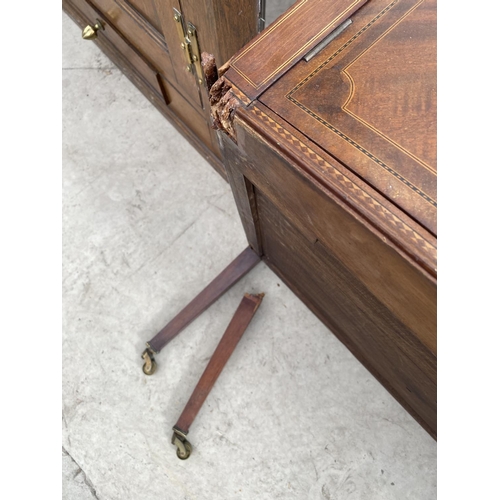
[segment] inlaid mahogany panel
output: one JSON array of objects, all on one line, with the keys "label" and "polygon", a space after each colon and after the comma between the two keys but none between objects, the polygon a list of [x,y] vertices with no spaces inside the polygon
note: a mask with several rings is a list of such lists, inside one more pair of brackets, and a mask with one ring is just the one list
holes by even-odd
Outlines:
[{"label": "inlaid mahogany panel", "polygon": [[436,0],[374,0],[369,2],[352,17],[353,22],[345,31],[309,62],[301,61],[258,99],[299,129],[307,132],[308,136],[429,230],[436,234],[436,38]]},{"label": "inlaid mahogany panel", "polygon": [[299,46],[313,48],[335,16],[343,17],[345,2],[317,0],[325,9],[310,10],[310,20],[299,9],[307,3],[299,2],[275,23],[274,30],[260,35],[232,59],[219,87],[227,92],[213,107],[214,115],[219,118],[226,170],[247,236],[263,258],[294,291],[423,426],[432,436],[436,436],[436,371],[437,357],[436,314],[437,256],[436,217],[436,0],[371,0],[353,10],[337,34],[312,55],[302,51],[292,64],[288,62]]},{"label": "inlaid mahogany panel", "polygon": [[319,43],[346,19],[350,15],[362,6],[368,0],[299,0],[295,4],[231,59],[231,66],[227,74],[228,78],[236,84],[247,100],[253,100],[272,84],[310,50]]}]

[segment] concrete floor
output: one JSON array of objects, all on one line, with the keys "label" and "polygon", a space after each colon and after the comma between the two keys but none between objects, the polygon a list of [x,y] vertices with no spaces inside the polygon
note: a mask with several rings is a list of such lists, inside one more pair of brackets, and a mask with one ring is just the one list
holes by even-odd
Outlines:
[{"label": "concrete floor", "polygon": [[[143,344],[247,245],[228,185],[91,42],[81,41],[79,28],[63,14],[63,306],[63,496],[64,500],[252,499],[313,499],[426,500],[436,498],[436,444],[348,351],[262,262],[158,355],[159,371],[148,378],[141,371]],[[179,461],[170,442],[171,430],[244,292],[266,292],[265,299],[194,423],[189,436],[195,450],[187,461]]]}]

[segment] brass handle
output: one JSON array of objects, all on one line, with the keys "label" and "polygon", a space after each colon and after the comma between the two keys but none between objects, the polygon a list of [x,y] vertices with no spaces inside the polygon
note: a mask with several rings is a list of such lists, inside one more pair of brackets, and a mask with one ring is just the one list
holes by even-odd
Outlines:
[{"label": "brass handle", "polygon": [[94,26],[88,25],[83,29],[82,34],[82,38],[86,40],[91,40],[97,38],[97,31],[100,30],[104,30],[104,28],[102,24],[99,20],[96,20],[96,22]]}]

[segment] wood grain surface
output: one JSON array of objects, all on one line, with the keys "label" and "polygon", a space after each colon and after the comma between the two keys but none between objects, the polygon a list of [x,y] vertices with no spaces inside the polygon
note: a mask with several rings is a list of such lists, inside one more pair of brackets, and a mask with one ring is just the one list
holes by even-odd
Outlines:
[{"label": "wood grain surface", "polygon": [[[431,233],[403,212],[384,196],[368,185],[365,181],[336,159],[333,154],[319,147],[306,135],[307,129],[301,132],[258,101],[255,101],[251,107],[238,109],[235,114],[236,122],[245,127],[248,133],[255,131],[281,155],[300,167],[299,170],[310,176],[342,204],[348,205],[350,209],[367,222],[371,229],[381,233],[380,237],[406,255],[409,260],[435,279],[437,271],[437,238]],[[241,162],[248,157],[244,136],[238,143],[239,151],[244,153]]]},{"label": "wood grain surface", "polygon": [[160,33],[162,31],[154,0],[118,0],[120,3],[129,4],[139,12],[141,16],[145,19]]},{"label": "wood grain surface", "polygon": [[[308,306],[421,424],[435,438],[436,432],[436,283],[432,276],[404,254],[332,193],[305,172],[300,161],[296,163],[281,153],[276,144],[265,141],[255,130],[240,122],[239,113],[235,119],[238,141],[237,145],[227,136],[223,136],[223,150],[227,174],[231,184],[245,185],[245,190],[236,189],[234,194],[246,233],[258,235],[264,259]],[[252,194],[245,201],[245,192]]]},{"label": "wood grain surface", "polygon": [[[432,276],[424,271],[417,263],[406,258],[397,246],[393,245],[382,235],[378,233],[363,219],[305,172],[302,161],[296,162],[285,156],[275,146],[262,141],[252,128],[239,122],[238,115],[235,121],[239,143],[237,148],[231,145],[232,140],[224,140],[224,158],[226,163],[231,163],[232,169],[226,169],[229,178],[234,168],[272,202],[284,216],[294,224],[309,242],[320,242],[325,248],[348,268],[350,273],[364,285],[375,296],[432,351],[436,353],[436,283]],[[253,223],[256,231],[263,231],[258,206]],[[249,220],[242,218],[243,225]]]},{"label": "wood grain surface", "polygon": [[429,347],[419,340],[414,331],[400,320],[359,280],[319,240],[312,242],[306,239],[266,197],[257,192],[257,199],[265,260],[294,291],[299,291],[301,298],[351,351],[432,435],[436,437],[436,357]]},{"label": "wood grain surface", "polygon": [[260,261],[260,257],[251,248],[247,248],[235,259],[213,280],[187,305],[152,339],[148,343],[150,348],[157,353],[194,320],[253,268]]},{"label": "wood grain surface", "polygon": [[[254,57],[251,43],[230,64],[224,75],[228,92],[241,102],[230,116],[231,137],[221,131],[225,167],[247,237],[258,244],[264,260],[434,438],[437,434],[436,401],[437,332],[436,143],[436,0],[371,0],[351,15],[351,24],[311,59],[297,61],[262,93],[247,94],[250,84],[235,70],[247,63],[248,70],[260,73],[252,81],[261,83],[283,63],[271,57],[272,66]],[[300,37],[301,17],[291,9],[285,16]],[[273,36],[293,46],[286,28],[276,27]],[[270,54],[280,49],[261,36],[259,49]],[[323,12],[317,11],[311,24],[323,22]]]},{"label": "wood grain surface", "polygon": [[285,73],[310,50],[364,4],[368,0],[299,0],[289,9],[248,44],[230,59],[231,64],[228,73],[228,78],[251,100],[256,98]]},{"label": "wood grain surface", "polygon": [[254,295],[245,294],[211,358],[182,413],[174,427],[187,434],[191,425],[219,376],[260,305],[265,294]]},{"label": "wood grain surface", "polygon": [[436,0],[371,0],[352,17],[352,24],[309,62],[301,61],[258,99],[288,122],[306,133],[309,138],[336,157],[342,163],[435,235],[437,230],[436,104],[437,100],[436,55]]}]

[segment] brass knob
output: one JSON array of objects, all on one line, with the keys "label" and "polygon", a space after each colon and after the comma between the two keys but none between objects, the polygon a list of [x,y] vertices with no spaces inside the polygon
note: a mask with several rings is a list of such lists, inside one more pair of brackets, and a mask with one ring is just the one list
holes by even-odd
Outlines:
[{"label": "brass knob", "polygon": [[82,34],[82,38],[86,40],[91,40],[97,38],[97,31],[100,30],[104,30],[104,28],[102,24],[99,20],[96,20],[96,22],[94,26],[88,25],[83,29]]}]

